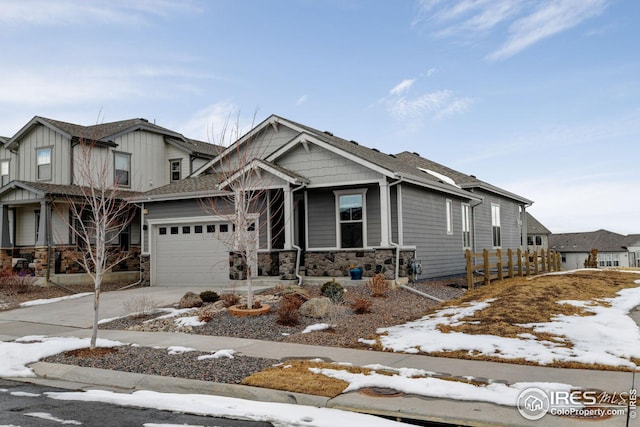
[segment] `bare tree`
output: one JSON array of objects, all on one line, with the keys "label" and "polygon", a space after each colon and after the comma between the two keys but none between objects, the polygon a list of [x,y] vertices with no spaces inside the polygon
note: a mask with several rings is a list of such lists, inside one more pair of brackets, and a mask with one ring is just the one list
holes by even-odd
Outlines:
[{"label": "bare tree", "polygon": [[[217,217],[233,225],[232,233],[218,234],[232,254],[239,258],[245,269],[245,278],[247,286],[247,307],[252,309],[254,302],[253,284],[252,280],[254,276],[253,266],[257,264],[260,235],[270,235],[272,242],[281,234],[284,221],[282,214],[283,201],[274,190],[270,189],[268,174],[261,169],[266,164],[263,160],[266,142],[259,137],[245,139],[241,145],[237,142],[242,135],[238,119],[232,127],[228,119],[224,125],[217,144],[229,146],[216,166],[215,171],[218,175],[220,195],[202,201],[203,208]],[[281,227],[272,227],[266,218],[281,218]]]},{"label": "bare tree", "polygon": [[129,253],[114,246],[113,242],[129,225],[134,218],[135,210],[126,200],[121,185],[123,177],[117,175],[107,148],[97,146],[95,142],[87,140],[81,140],[74,150],[74,182],[78,184],[76,194],[66,196],[69,216],[59,212],[63,220],[68,226],[79,247],[76,257],[76,261],[92,279],[94,286],[94,310],[93,329],[90,344],[90,348],[95,348],[98,328],[100,293],[104,275],[114,267],[129,257]]}]

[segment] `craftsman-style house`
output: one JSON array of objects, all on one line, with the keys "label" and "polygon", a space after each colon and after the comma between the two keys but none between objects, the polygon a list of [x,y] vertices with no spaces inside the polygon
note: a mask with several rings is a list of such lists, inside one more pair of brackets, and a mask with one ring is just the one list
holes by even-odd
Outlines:
[{"label": "craftsman-style house", "polygon": [[[26,262],[45,280],[62,281],[65,276],[74,278],[78,267],[64,255],[79,248],[59,215],[64,215],[63,195],[73,195],[79,185],[73,174],[73,153],[81,139],[89,139],[113,161],[113,181],[128,188],[128,199],[138,207],[138,215],[127,231],[113,240],[113,244],[131,255],[118,269],[140,276],[144,283],[159,286],[217,286],[243,277],[243,265],[236,260],[225,236],[235,232],[232,223],[206,209],[205,201],[220,198],[227,188],[220,172],[235,162],[239,174],[257,174],[270,207],[253,218],[259,252],[254,271],[260,276],[286,281],[310,277],[347,277],[350,267],[361,267],[366,278],[380,271],[390,280],[430,278],[463,274],[465,265],[464,250],[527,248],[527,208],[532,201],[412,153],[388,154],[272,114],[227,149],[191,139],[140,118],[85,127],[36,116],[13,136],[0,139],[0,204],[2,211],[0,226],[1,260],[3,268]],[[238,152],[251,153],[251,157],[238,160]]]}]

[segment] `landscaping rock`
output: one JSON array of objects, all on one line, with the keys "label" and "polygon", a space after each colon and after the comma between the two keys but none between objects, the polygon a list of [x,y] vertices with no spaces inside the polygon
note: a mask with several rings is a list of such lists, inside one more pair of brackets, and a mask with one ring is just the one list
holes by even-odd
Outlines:
[{"label": "landscaping rock", "polygon": [[181,299],[179,303],[179,307],[180,309],[200,307],[203,305],[203,301],[199,295],[193,292],[187,292]]},{"label": "landscaping rock", "polygon": [[326,317],[329,313],[331,309],[332,303],[330,299],[326,297],[321,297],[317,298],[312,298],[307,301],[303,303],[299,310],[301,315],[306,316],[304,317],[318,318],[318,319]]}]

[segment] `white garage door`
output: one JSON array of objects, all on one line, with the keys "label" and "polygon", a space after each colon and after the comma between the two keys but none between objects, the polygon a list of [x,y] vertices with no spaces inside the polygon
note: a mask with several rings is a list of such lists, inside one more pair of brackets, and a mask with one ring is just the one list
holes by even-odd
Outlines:
[{"label": "white garage door", "polygon": [[160,286],[219,286],[229,283],[229,253],[225,244],[225,236],[230,236],[232,231],[231,223],[179,223],[155,226],[153,231],[154,235],[155,257],[154,267],[155,273],[155,285]]}]

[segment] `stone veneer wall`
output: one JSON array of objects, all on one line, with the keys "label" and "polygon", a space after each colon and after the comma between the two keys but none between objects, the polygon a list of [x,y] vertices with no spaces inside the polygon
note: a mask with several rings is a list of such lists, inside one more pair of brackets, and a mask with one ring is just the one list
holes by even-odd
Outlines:
[{"label": "stone veneer wall", "polygon": [[[338,251],[306,252],[304,263],[306,270],[306,275],[313,277],[334,277],[349,276],[349,269],[353,266],[363,268],[363,277],[371,277],[378,273],[383,273],[388,280],[395,279],[395,248],[381,248],[381,249],[350,251]],[[399,263],[399,277],[408,277],[408,267],[409,261],[414,255],[414,251],[401,251]]]},{"label": "stone veneer wall", "polygon": [[[258,253],[258,258],[257,263],[258,271],[254,272],[254,276],[261,277],[278,277],[283,280],[291,280],[295,279],[296,251],[277,250],[270,252],[262,252]],[[229,260],[229,265],[230,269],[229,276],[231,280],[242,280],[246,279],[246,266],[241,257],[237,254],[231,252]]]},{"label": "stone veneer wall", "polygon": [[140,270],[141,286],[151,286],[150,280],[151,258],[149,254],[140,255]]}]

